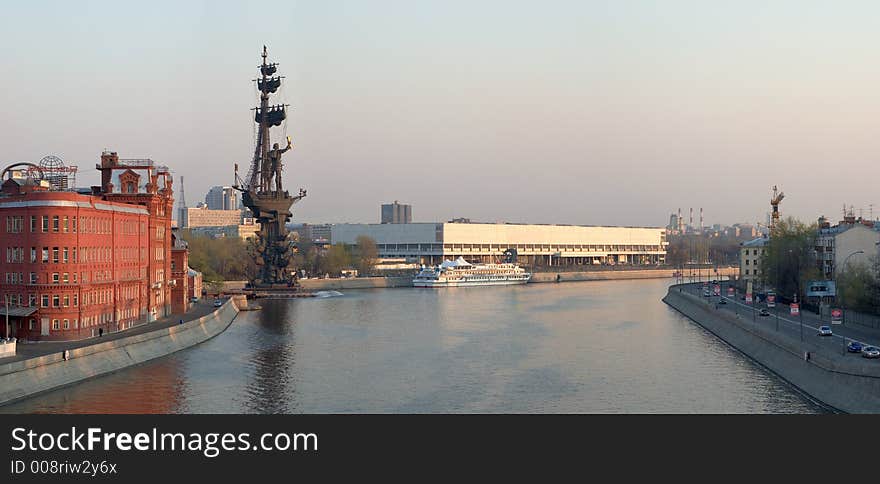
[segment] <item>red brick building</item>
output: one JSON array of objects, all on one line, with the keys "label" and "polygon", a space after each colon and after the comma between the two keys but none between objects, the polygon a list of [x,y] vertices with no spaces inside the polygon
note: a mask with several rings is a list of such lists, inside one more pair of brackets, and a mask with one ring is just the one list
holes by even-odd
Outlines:
[{"label": "red brick building", "polygon": [[149,160],[122,160],[113,152],[104,152],[96,168],[101,172],[101,185],[87,190],[56,191],[34,180],[10,175],[0,186],[0,248],[7,256],[0,256],[0,312],[6,316],[5,301],[9,300],[10,334],[20,339],[35,341],[80,339],[129,328],[170,314],[175,303],[172,298],[172,250],[171,217],[173,200],[172,179],[168,169]]}]

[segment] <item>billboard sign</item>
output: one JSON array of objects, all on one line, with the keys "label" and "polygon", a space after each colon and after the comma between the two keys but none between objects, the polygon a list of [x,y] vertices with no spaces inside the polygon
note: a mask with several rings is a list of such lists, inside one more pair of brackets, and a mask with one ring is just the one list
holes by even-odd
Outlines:
[{"label": "billboard sign", "polygon": [[799,315],[799,304],[797,303],[792,303],[790,306],[790,315],[795,316]]},{"label": "billboard sign", "polygon": [[842,310],[838,308],[833,308],[831,311],[831,323],[834,324],[842,324]]},{"label": "billboard sign", "polygon": [[775,299],[775,294],[771,293],[770,292],[767,296],[767,307],[771,307],[771,308],[776,306]]},{"label": "billboard sign", "polygon": [[806,296],[811,297],[824,297],[828,296],[832,297],[836,296],[836,286],[834,281],[809,281],[807,285]]},{"label": "billboard sign", "polygon": [[734,287],[730,286],[732,287],[728,287],[727,294],[730,297],[734,297],[735,295],[735,291]]}]

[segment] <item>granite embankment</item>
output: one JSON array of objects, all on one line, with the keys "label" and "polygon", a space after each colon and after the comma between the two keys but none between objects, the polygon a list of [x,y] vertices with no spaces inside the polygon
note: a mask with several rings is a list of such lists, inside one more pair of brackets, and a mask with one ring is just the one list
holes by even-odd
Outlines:
[{"label": "granite embankment", "polygon": [[[674,278],[675,269],[612,269],[606,270],[572,271],[558,272],[535,272],[529,283],[569,282],[582,281],[617,280],[661,278]],[[382,288],[411,287],[413,276],[408,276],[308,279],[302,279],[298,282],[305,291]],[[738,275],[738,268],[734,267],[719,268],[717,275],[709,269],[703,269],[703,279],[708,275],[715,277]],[[223,291],[236,291],[244,289],[246,281],[226,281],[223,286]]]},{"label": "granite embankment", "polygon": [[215,311],[202,317],[177,325],[113,340],[72,349],[67,351],[66,358],[64,353],[55,353],[23,360],[0,364],[0,405],[5,404],[51,390],[149,361],[201,343],[224,331],[235,318],[240,310],[231,299]]},{"label": "granite embankment", "polygon": [[[672,285],[663,301],[753,360],[814,399],[835,410],[850,413],[880,413],[880,366],[874,361],[856,357],[846,357],[819,345],[775,331],[770,325],[763,325],[729,312],[714,309],[714,305],[696,295],[680,290],[681,285]],[[809,359],[804,358],[809,350]]]}]

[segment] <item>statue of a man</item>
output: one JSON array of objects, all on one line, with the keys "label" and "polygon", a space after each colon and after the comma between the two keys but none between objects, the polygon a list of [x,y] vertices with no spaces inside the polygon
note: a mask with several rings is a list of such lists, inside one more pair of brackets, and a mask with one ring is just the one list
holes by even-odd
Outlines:
[{"label": "statue of a man", "polygon": [[282,190],[282,184],[281,177],[282,165],[281,158],[282,154],[292,148],[291,138],[288,135],[287,140],[287,145],[284,149],[280,149],[278,143],[273,143],[273,149],[268,152],[268,155],[270,164],[267,182],[267,188],[271,188],[272,180],[273,176],[275,179],[276,191],[281,192]]}]

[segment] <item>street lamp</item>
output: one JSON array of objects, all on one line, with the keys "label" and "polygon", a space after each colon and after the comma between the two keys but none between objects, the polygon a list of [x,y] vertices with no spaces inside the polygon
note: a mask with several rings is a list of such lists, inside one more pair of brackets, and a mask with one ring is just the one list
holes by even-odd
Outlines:
[{"label": "street lamp", "polygon": [[[842,264],[842,266],[840,270],[844,273],[846,272],[846,265],[848,261],[848,259],[854,255],[859,254],[864,254],[864,250],[857,250],[859,251],[855,251],[847,256]],[[847,311],[843,311],[843,324],[845,324],[846,314]],[[844,298],[841,297],[841,302],[842,304]],[[841,289],[841,294],[842,292],[843,286],[841,286],[840,291]]]}]

